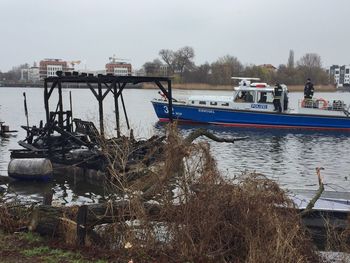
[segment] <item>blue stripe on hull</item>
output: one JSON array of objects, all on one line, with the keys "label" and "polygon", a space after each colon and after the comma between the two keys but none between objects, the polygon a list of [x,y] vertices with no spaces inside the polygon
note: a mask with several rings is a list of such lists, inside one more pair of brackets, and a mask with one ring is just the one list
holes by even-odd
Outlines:
[{"label": "blue stripe on hull", "polygon": [[[348,130],[350,131],[350,118],[346,117],[328,116],[298,114],[276,113],[231,110],[207,108],[203,107],[198,107],[183,105],[173,105],[173,113],[174,119],[193,122],[217,124],[221,125],[234,126],[280,127],[303,128],[339,129]],[[167,103],[152,102],[156,113],[159,119],[164,120],[168,119],[168,107]]]}]

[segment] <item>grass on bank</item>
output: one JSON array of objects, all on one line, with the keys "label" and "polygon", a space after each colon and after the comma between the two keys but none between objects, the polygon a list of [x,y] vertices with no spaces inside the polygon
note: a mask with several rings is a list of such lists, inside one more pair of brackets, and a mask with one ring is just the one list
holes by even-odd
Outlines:
[{"label": "grass on bank", "polygon": [[94,258],[90,259],[88,255],[82,255],[82,252],[78,252],[65,249],[57,248],[57,244],[50,246],[50,241],[34,233],[29,232],[27,233],[6,233],[0,230],[0,262],[4,263],[21,262],[36,262],[34,263],[43,262],[54,263],[58,262],[77,263],[90,263],[94,262],[99,263],[107,263],[108,261],[102,259]]}]

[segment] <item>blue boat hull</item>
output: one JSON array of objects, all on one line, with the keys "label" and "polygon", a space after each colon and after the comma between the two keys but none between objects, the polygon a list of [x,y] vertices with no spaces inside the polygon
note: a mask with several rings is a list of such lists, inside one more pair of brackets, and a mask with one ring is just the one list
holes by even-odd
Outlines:
[{"label": "blue boat hull", "polygon": [[[345,116],[344,117],[301,114],[269,112],[253,111],[226,109],[215,109],[207,107],[202,107],[186,105],[181,105],[173,104],[173,118],[181,122],[204,123],[217,125],[230,126],[262,127],[267,128],[295,128],[312,129],[335,130],[339,130],[350,131],[350,118]],[[166,103],[152,101],[153,106],[160,121],[168,121],[169,117],[168,104]]]}]

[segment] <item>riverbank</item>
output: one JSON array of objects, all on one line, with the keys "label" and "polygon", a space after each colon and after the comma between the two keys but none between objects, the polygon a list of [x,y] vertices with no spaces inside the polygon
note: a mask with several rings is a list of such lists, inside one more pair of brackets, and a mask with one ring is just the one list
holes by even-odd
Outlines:
[{"label": "riverbank", "polygon": [[[171,85],[173,89],[188,90],[227,90],[231,91],[234,87],[231,85],[212,85],[201,83],[176,83]],[[336,87],[333,85],[315,85],[315,91],[318,92],[333,92],[337,91]],[[292,86],[288,86],[288,90],[291,92],[303,92],[305,86],[301,85],[290,85]],[[155,85],[147,83],[145,83],[142,88],[147,89],[159,89]]]}]

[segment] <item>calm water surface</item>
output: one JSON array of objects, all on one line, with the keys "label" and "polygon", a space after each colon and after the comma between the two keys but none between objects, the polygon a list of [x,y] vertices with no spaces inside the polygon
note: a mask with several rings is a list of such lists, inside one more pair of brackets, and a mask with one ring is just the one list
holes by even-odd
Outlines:
[{"label": "calm water surface", "polygon": [[[223,174],[229,176],[238,175],[245,171],[256,171],[276,180],[283,187],[290,189],[317,189],[317,180],[315,174],[315,167],[321,166],[325,168],[323,172],[327,186],[327,190],[350,191],[350,134],[331,132],[318,132],[290,130],[232,128],[228,127],[222,128],[211,126],[204,126],[217,135],[225,137],[249,136],[249,140],[239,142],[232,144],[210,142],[212,151]],[[25,138],[25,132],[19,126],[26,124],[22,93],[26,91],[30,125],[38,125],[40,120],[44,120],[43,89],[15,88],[1,88],[0,90],[0,119],[6,122],[13,129],[19,130],[18,136],[0,140],[0,175],[7,175],[7,167],[10,155],[9,149],[18,148],[17,141]],[[96,202],[104,196],[104,190],[84,181],[74,185],[69,175],[65,178],[57,178],[49,183],[39,183],[17,182],[10,185],[11,189],[25,198],[41,200],[43,192],[54,190],[54,199],[61,203],[77,203]],[[155,133],[164,133],[164,126],[159,124],[150,102],[157,94],[157,90],[127,89],[124,94],[129,120],[136,136],[140,138],[146,138]],[[72,89],[74,117],[93,121],[98,124],[98,104],[91,92],[87,90]],[[104,111],[107,130],[112,131],[115,127],[113,111],[114,107],[112,97],[108,96],[105,101]],[[230,91],[192,91],[174,90],[174,97],[181,98],[194,94],[230,95]],[[331,100],[340,98],[350,105],[350,93],[316,93],[314,97],[320,97]],[[298,100],[302,97],[302,93],[290,93],[290,104],[292,108],[297,107]],[[186,134],[200,126],[180,126],[181,132]],[[65,107],[69,109],[69,90],[64,90]],[[51,102],[51,110],[56,107],[57,97],[55,93]]]}]

